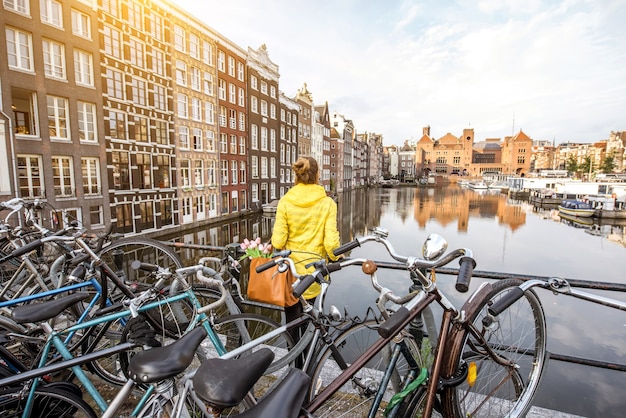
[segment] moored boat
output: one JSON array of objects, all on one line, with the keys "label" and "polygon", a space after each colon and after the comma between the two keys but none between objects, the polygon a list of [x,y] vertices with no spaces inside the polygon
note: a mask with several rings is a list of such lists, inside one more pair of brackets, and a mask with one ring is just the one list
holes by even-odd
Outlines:
[{"label": "moored boat", "polygon": [[563,214],[582,218],[591,217],[595,214],[595,210],[590,203],[578,200],[573,200],[567,199],[562,201],[558,208],[560,214]]}]

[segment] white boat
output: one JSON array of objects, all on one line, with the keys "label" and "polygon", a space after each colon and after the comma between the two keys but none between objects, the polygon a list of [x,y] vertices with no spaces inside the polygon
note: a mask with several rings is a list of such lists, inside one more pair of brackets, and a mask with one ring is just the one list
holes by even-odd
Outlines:
[{"label": "white boat", "polygon": [[571,216],[582,218],[586,218],[591,217],[595,214],[595,210],[590,203],[582,201],[576,200],[563,200],[558,207],[559,213]]},{"label": "white boat", "polygon": [[278,202],[280,200],[273,200],[272,202],[265,204],[262,205],[262,209],[264,214],[267,214],[272,215],[276,213]]},{"label": "white boat", "polygon": [[486,190],[490,187],[483,181],[471,181],[468,183],[468,187],[475,190]]}]

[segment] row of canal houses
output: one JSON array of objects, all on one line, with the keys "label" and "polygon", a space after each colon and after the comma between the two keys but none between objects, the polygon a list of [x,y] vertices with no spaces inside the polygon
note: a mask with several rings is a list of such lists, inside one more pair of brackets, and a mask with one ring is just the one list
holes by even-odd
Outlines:
[{"label": "row of canal houses", "polygon": [[0,202],[16,197],[40,199],[51,209],[41,214],[44,224],[79,219],[85,228],[96,231],[112,223],[117,232],[130,234],[182,229],[259,210],[261,206],[281,197],[293,184],[291,165],[299,156],[313,156],[320,164],[323,184],[330,194],[376,182],[382,170],[382,134],[359,133],[354,122],[337,112],[330,112],[328,103],[316,104],[306,84],[291,97],[281,92],[279,66],[271,60],[266,46],[245,49],[183,10],[163,0],[3,0],[0,15],[2,55],[0,62]]}]

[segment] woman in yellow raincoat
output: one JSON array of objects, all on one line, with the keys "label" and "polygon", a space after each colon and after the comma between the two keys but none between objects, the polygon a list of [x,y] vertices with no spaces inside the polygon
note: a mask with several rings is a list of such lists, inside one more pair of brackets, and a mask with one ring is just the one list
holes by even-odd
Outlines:
[{"label": "woman in yellow raincoat", "polygon": [[[341,245],[337,225],[337,206],[334,200],[327,196],[326,192],[322,186],[318,184],[319,172],[317,161],[311,157],[301,157],[291,166],[295,173],[295,185],[280,200],[277,207],[276,216],[271,242],[273,248],[291,250],[291,256],[299,274],[307,274],[306,264],[324,258],[336,259],[332,251]],[[285,309],[286,322],[290,322],[301,314],[303,308],[299,302],[294,305]],[[303,295],[307,300],[313,300],[320,292],[320,284],[314,283],[307,289]],[[313,272],[312,268],[307,272]]]}]

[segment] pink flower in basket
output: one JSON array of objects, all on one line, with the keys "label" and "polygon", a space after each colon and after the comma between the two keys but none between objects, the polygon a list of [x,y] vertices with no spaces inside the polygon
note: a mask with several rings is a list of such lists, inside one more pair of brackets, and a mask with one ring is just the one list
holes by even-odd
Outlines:
[{"label": "pink flower in basket", "polygon": [[245,251],[245,255],[240,259],[251,258],[258,258],[256,257],[270,258],[272,254],[273,249],[270,243],[262,243],[260,237],[255,238],[257,239],[251,241],[246,238],[240,245],[241,249]]}]

